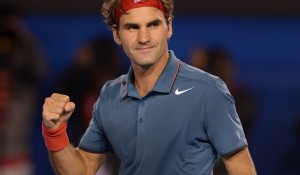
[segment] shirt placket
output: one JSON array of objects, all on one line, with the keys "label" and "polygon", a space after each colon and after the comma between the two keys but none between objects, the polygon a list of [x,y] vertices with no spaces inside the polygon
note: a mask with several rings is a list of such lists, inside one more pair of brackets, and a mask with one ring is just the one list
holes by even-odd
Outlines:
[{"label": "shirt placket", "polygon": [[137,155],[136,158],[137,163],[140,162],[141,156],[142,158],[144,148],[145,140],[144,134],[145,135],[144,129],[145,131],[145,118],[146,104],[145,100],[140,100],[138,108],[137,123],[137,131],[136,154]]}]

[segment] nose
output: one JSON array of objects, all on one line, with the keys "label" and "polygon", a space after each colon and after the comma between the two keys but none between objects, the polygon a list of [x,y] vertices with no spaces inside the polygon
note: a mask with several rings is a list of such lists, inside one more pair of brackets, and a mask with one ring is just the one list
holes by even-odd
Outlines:
[{"label": "nose", "polygon": [[140,29],[138,33],[138,42],[142,44],[148,43],[150,40],[150,32],[145,26],[145,28],[144,27],[140,28]]}]

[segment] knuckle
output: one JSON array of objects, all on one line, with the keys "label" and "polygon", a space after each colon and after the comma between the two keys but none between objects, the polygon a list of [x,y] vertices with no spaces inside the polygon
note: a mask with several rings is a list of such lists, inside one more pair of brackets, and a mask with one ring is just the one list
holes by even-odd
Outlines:
[{"label": "knuckle", "polygon": [[62,114],[63,112],[63,108],[56,108],[55,111],[57,114]]},{"label": "knuckle", "polygon": [[70,100],[69,96],[62,94],[57,93],[53,93],[51,96],[51,97],[54,101],[58,101],[67,102]]},{"label": "knuckle", "polygon": [[42,113],[42,117],[45,118],[45,119],[49,117],[49,116],[48,112],[44,111]]},{"label": "knuckle", "polygon": [[43,111],[43,112],[48,111],[49,111],[50,106],[48,105],[50,104],[45,103],[45,105],[44,103],[42,107]]},{"label": "knuckle", "polygon": [[42,108],[44,113],[45,110],[47,110],[47,105],[45,103]]},{"label": "knuckle", "polygon": [[46,99],[45,97],[45,102],[43,103],[49,103],[50,98],[48,96]]},{"label": "knuckle", "polygon": [[56,114],[53,114],[52,117],[52,119],[56,120],[60,118],[60,115]]},{"label": "knuckle", "polygon": [[54,106],[58,108],[63,108],[64,107],[64,103],[58,101],[56,102],[55,102]]},{"label": "knuckle", "polygon": [[43,118],[46,117],[46,112],[44,111],[43,110],[42,115]]},{"label": "knuckle", "polygon": [[53,92],[51,96],[59,96],[61,94],[55,92],[54,94]]},{"label": "knuckle", "polygon": [[70,100],[69,96],[66,95],[62,95],[62,98],[64,102],[68,102]]}]

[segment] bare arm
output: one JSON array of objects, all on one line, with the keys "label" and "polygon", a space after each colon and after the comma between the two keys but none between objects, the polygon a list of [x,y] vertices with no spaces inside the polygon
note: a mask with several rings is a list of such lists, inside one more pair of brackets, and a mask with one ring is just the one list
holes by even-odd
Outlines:
[{"label": "bare arm", "polygon": [[247,147],[242,150],[230,156],[226,157],[223,158],[224,163],[227,170],[230,175],[256,175],[256,171],[251,157],[249,151]]},{"label": "bare arm", "polygon": [[68,145],[67,147],[62,150],[55,152],[49,151],[49,155],[52,166],[54,169],[57,175],[94,175],[98,169],[101,165],[105,157],[105,154],[99,154],[89,153],[74,147],[72,145]]},{"label": "bare arm", "polygon": [[[105,157],[105,154],[100,154],[90,153],[74,147],[70,143],[63,148],[57,151],[48,150],[51,163],[56,173],[60,175],[94,175],[99,167],[100,167]],[[48,130],[53,130],[58,128],[64,123],[68,121],[73,112],[75,108],[75,103],[71,102],[68,96],[54,93],[50,97],[46,98],[45,102],[43,106],[43,121],[44,127]]]}]

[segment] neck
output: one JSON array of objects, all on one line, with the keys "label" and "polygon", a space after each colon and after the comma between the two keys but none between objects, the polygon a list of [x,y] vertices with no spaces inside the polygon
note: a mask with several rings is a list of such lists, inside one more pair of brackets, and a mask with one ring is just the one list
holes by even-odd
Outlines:
[{"label": "neck", "polygon": [[135,86],[140,96],[143,97],[145,96],[152,90],[168,62],[169,54],[167,54],[167,56],[156,63],[150,66],[146,67],[137,66],[133,66],[134,76],[135,76],[134,83]]}]

